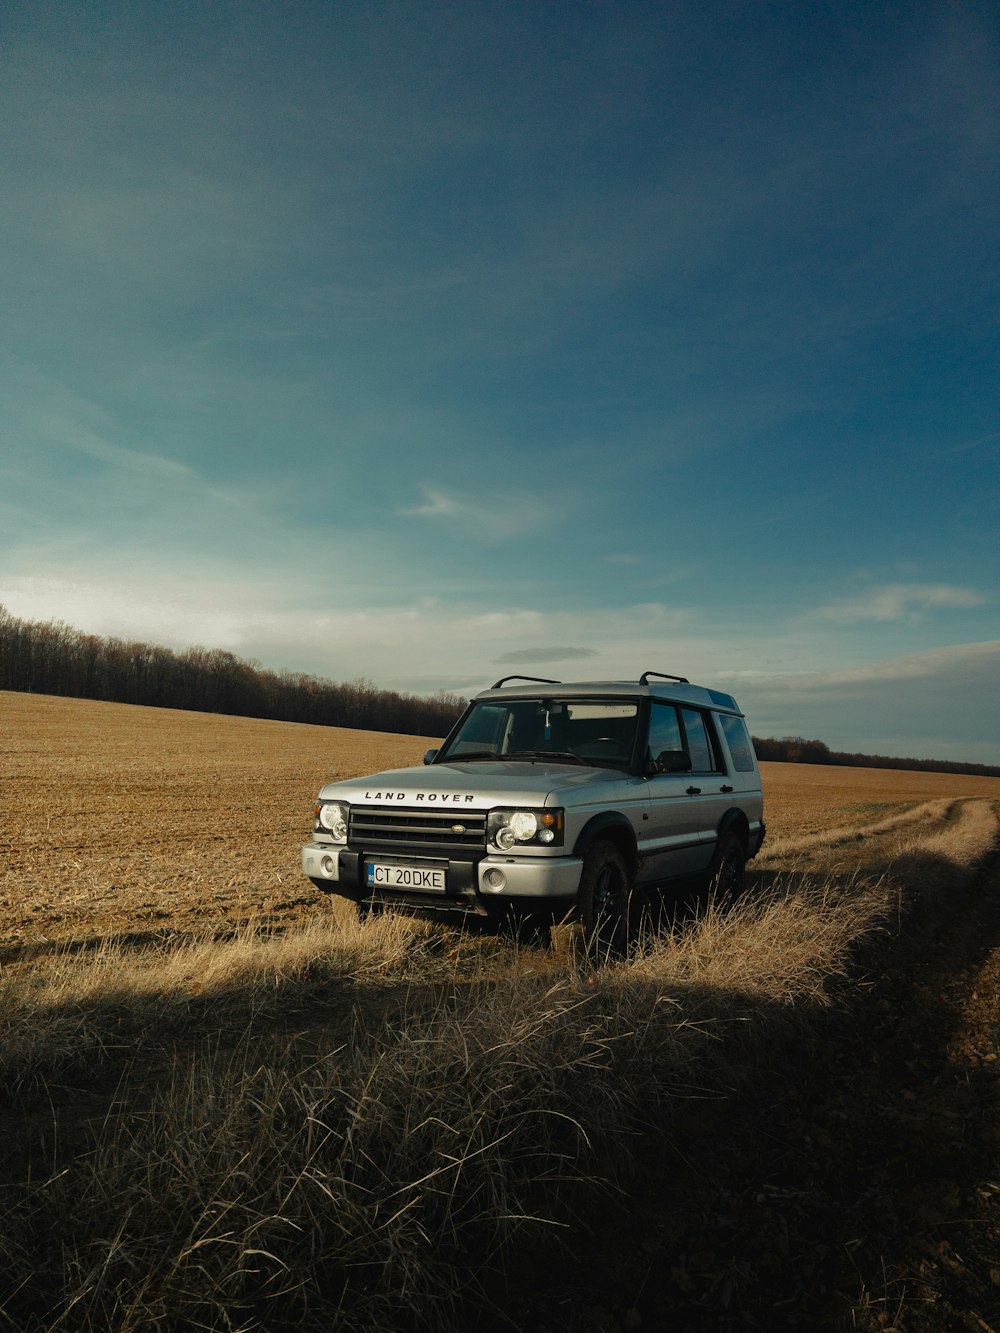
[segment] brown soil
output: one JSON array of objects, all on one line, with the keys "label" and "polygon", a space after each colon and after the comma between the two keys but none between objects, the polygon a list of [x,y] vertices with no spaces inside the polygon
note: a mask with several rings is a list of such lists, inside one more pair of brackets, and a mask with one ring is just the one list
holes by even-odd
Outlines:
[{"label": "brown soil", "polygon": [[956,774],[776,763],[761,763],[767,814],[769,846],[840,828],[868,825],[930,800],[983,796],[1000,801],[1000,778]]},{"label": "brown soil", "polygon": [[426,739],[0,691],[0,961],[26,943],[36,947],[116,934],[221,931],[251,921],[277,924],[308,917],[317,911],[317,896],[299,868],[299,845],[308,838],[315,795],[324,782],[361,772],[417,763],[432,740]]},{"label": "brown soil", "polygon": [[[735,1100],[693,1106],[680,1135],[650,1134],[641,1179],[630,1179],[597,1219],[583,1220],[557,1261],[519,1262],[504,1298],[505,1317],[476,1312],[479,1327],[574,1333],[620,1330],[850,1329],[1000,1333],[1000,887],[996,860],[946,913],[915,918],[867,952],[831,1020],[817,1019],[809,1040],[776,1048],[772,1066]],[[330,778],[417,762],[430,740],[0,692],[0,963],[110,934],[226,933],[247,921],[281,924],[331,910],[300,875],[298,859],[316,789]],[[1000,779],[765,765],[769,844],[792,844],[886,820],[926,802],[1000,796]],[[847,845],[835,851],[840,869],[871,851]]]}]

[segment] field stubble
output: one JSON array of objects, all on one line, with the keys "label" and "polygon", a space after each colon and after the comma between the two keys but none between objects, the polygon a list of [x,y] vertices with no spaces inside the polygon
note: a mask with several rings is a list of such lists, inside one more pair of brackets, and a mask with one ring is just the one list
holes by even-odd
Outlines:
[{"label": "field stubble", "polygon": [[[432,739],[0,692],[0,951],[26,944],[178,930],[210,931],[304,920],[316,915],[316,895],[299,871],[298,848],[308,835],[314,796],[324,782],[369,771],[418,763]],[[860,827],[908,811],[927,800],[980,795],[997,797],[1000,780],[951,775],[764,764],[769,847],[798,846],[802,839]]]},{"label": "field stubble", "polygon": [[[951,776],[767,765],[769,844],[755,866],[756,899],[734,912],[705,903],[685,928],[653,938],[631,962],[596,972],[537,948],[389,916],[363,925],[300,880],[297,855],[316,788],[329,777],[418,761],[427,740],[15,695],[0,695],[4,798],[2,1066],[5,1140],[19,1147],[3,1174],[0,1329],[328,1328],[428,1328],[517,1326],[564,1331],[645,1327],[799,1327],[809,1300],[791,1270],[812,1271],[834,1287],[811,1306],[811,1327],[932,1329],[944,1305],[988,1329],[989,1257],[977,1259],[973,1281],[943,1295],[951,1252],[912,1257],[905,1238],[836,1243],[811,1239],[807,1214],[742,1165],[775,1141],[774,1108],[761,1138],[752,1089],[822,1031],[816,1016],[836,1011],[840,1025],[856,1003],[859,958],[875,995],[882,946],[908,914],[930,938],[967,908],[997,835],[994,801],[1000,782]],[[995,1002],[978,1001],[936,1054],[988,1072],[1000,1038]],[[838,1179],[848,1168],[802,1087],[787,1086],[777,1122],[804,1123]],[[748,1140],[718,1112],[743,1088]],[[600,1233],[610,1204],[630,1198],[617,1243]],[[790,1324],[773,1315],[767,1283],[785,1292]],[[858,1110],[831,1095],[829,1114],[841,1128]],[[741,1244],[719,1217],[720,1200],[747,1232]],[[835,1198],[821,1222],[835,1233],[847,1204]],[[685,1184],[683,1164],[693,1150],[700,1167]],[[714,1125],[710,1157],[698,1135]],[[525,1283],[548,1285],[526,1303]]]}]

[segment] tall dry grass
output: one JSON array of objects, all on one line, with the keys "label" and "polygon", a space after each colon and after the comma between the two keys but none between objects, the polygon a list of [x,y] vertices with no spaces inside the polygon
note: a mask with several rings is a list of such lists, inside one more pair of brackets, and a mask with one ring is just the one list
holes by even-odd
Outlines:
[{"label": "tall dry grass", "polygon": [[[13,1106],[50,1120],[47,1102],[65,1101],[84,1068],[115,1086],[81,1144],[51,1144],[6,1185],[0,1214],[0,1328],[31,1330],[455,1329],[468,1323],[469,1302],[521,1243],[570,1239],[575,1209],[628,1178],[643,1131],[681,1126],[693,1098],[721,1098],[772,1056],[780,1040],[837,999],[830,983],[848,972],[857,944],[892,925],[901,902],[944,892],[953,905],[996,838],[996,816],[982,803],[965,808],[871,872],[820,876],[780,867],[762,892],[734,906],[709,902],[691,922],[647,939],[633,958],[599,970],[507,945],[507,970],[475,970],[492,946],[389,916],[358,924],[346,917],[311,930],[134,950],[111,944],[89,956],[61,955],[51,969],[25,968],[3,976],[6,1023],[0,1046],[5,1072],[29,1068]],[[66,1053],[86,1050],[82,1066]]]},{"label": "tall dry grass", "polygon": [[25,1088],[96,1071],[122,1051],[243,1026],[276,1011],[288,1016],[303,1008],[308,1022],[309,1009],[350,987],[405,977],[410,972],[428,975],[430,932],[425,923],[389,914],[370,920],[362,930],[353,911],[343,910],[316,918],[286,933],[247,925],[228,938],[193,936],[155,940],[138,947],[114,936],[86,949],[61,948],[0,974],[0,1105]]}]

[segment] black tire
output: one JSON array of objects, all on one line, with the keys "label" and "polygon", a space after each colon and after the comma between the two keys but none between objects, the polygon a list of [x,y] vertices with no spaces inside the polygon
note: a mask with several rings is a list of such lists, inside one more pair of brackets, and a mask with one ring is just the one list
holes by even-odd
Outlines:
[{"label": "black tire", "polygon": [[745,889],[745,876],[746,850],[742,842],[735,834],[728,833],[721,836],[709,867],[708,878],[709,891],[718,900],[733,901],[741,896]]},{"label": "black tire", "polygon": [[611,842],[603,841],[595,844],[585,857],[573,918],[582,925],[588,954],[599,963],[621,955],[626,951],[629,935],[629,914],[631,887],[628,870],[621,852]]}]

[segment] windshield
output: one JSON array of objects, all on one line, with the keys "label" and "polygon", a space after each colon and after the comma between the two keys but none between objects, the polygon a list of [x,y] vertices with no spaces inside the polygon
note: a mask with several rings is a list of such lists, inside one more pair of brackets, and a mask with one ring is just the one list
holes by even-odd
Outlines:
[{"label": "windshield", "polygon": [[441,751],[437,759],[536,759],[610,767],[627,767],[632,757],[638,709],[637,701],[578,698],[552,700],[539,697],[535,699],[490,700],[475,704],[451,742]]}]

